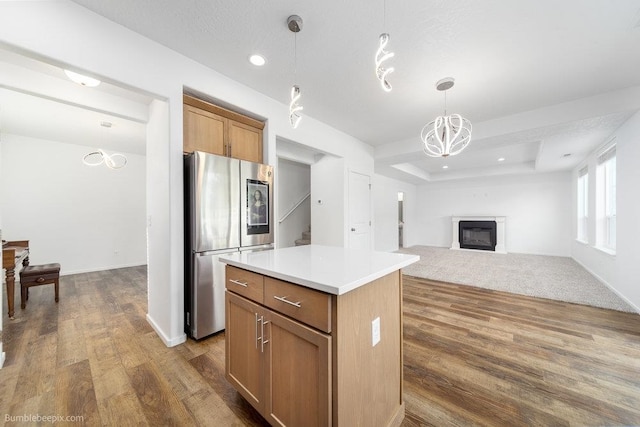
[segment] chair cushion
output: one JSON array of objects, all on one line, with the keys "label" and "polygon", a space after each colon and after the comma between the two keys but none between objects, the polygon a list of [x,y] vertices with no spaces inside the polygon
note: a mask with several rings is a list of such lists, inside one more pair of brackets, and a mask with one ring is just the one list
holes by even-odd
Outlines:
[{"label": "chair cushion", "polygon": [[52,278],[58,276],[60,271],[60,263],[49,263],[51,264],[35,265],[30,265],[25,267],[21,270],[20,275],[21,280],[24,278],[29,278],[35,276],[47,278]]}]

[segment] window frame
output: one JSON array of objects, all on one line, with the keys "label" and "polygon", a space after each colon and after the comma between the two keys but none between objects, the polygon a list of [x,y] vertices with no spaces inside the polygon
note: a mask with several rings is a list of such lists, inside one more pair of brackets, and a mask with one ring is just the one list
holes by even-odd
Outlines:
[{"label": "window frame", "polygon": [[589,207],[589,177],[588,166],[586,166],[578,171],[577,186],[577,216],[576,239],[581,242],[586,243],[588,242]]},{"label": "window frame", "polygon": [[616,144],[611,144],[597,157],[597,177],[598,181],[596,198],[597,210],[597,247],[604,250],[609,253],[615,253],[616,249],[617,217],[616,185],[617,177]]}]

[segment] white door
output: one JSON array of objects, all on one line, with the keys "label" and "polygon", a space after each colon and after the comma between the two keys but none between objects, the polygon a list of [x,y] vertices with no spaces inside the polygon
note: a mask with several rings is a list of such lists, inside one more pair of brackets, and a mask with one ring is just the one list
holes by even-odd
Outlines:
[{"label": "white door", "polygon": [[371,197],[370,195],[371,189],[369,176],[354,172],[349,172],[349,247],[352,248],[369,250],[371,247],[371,216],[370,212],[371,208]]}]

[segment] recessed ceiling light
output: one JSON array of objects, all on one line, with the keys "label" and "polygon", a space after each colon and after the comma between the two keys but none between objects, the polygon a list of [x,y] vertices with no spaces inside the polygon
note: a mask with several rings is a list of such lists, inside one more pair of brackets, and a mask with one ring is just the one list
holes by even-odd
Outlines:
[{"label": "recessed ceiling light", "polygon": [[506,159],[503,157],[501,157],[497,159],[498,162],[502,162]]},{"label": "recessed ceiling light", "polygon": [[262,66],[266,63],[266,59],[262,56],[257,54],[254,54],[249,57],[249,60],[253,65],[258,66]]},{"label": "recessed ceiling light", "polygon": [[443,169],[447,169],[450,167],[447,165],[443,165],[442,167]]},{"label": "recessed ceiling light", "polygon": [[98,86],[101,82],[101,81],[84,75],[67,70],[64,70],[68,78],[74,82],[83,86],[92,87]]}]

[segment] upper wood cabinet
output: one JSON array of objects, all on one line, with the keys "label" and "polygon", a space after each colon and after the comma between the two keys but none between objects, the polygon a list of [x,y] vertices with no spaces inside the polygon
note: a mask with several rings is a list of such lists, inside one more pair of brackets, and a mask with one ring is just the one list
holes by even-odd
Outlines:
[{"label": "upper wood cabinet", "polygon": [[265,123],[184,94],[183,119],[184,123],[183,136],[183,150],[186,154],[197,150],[259,163],[263,163],[263,141],[262,134]]}]

